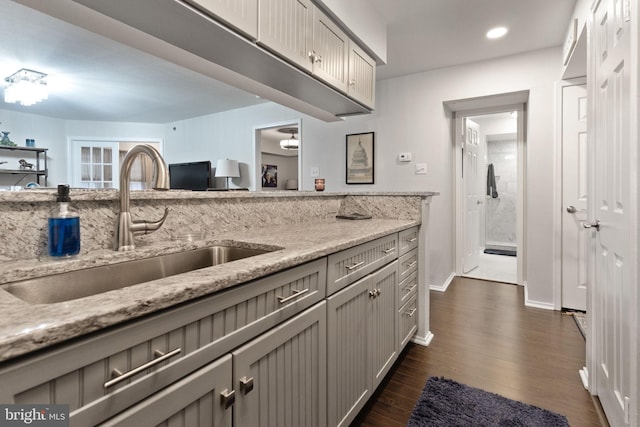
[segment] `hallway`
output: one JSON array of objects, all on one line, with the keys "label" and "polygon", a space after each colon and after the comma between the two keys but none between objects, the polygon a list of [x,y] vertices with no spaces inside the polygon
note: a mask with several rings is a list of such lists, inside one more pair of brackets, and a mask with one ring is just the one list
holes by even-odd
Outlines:
[{"label": "hallway", "polygon": [[366,427],[404,427],[427,378],[431,376],[442,376],[510,398],[557,412],[566,416],[571,426],[602,426],[590,394],[583,388],[578,372],[585,364],[585,343],[572,317],[559,312],[523,307],[523,288],[518,286],[457,277],[445,293],[431,292],[431,331],[436,335],[428,348],[410,343],[375,395],[352,425]]}]

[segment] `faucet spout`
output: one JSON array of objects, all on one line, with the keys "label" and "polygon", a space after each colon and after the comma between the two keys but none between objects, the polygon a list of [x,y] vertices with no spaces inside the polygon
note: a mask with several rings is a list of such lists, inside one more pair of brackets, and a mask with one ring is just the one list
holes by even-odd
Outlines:
[{"label": "faucet spout", "polygon": [[135,249],[134,235],[148,234],[160,228],[164,222],[168,214],[168,209],[166,209],[163,217],[159,220],[154,222],[143,220],[137,220],[133,221],[130,212],[130,175],[134,159],[140,154],[144,154],[151,158],[154,167],[153,182],[153,189],[158,190],[169,190],[169,173],[168,168],[164,160],[158,151],[154,148],[148,145],[136,145],[127,153],[122,162],[120,172],[120,209],[116,233],[115,248],[119,251],[125,251]]}]

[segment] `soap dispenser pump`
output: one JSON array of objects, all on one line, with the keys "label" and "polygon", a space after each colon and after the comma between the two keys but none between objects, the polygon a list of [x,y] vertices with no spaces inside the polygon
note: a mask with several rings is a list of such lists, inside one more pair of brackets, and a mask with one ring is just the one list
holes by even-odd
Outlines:
[{"label": "soap dispenser pump", "polygon": [[48,221],[48,252],[51,257],[66,257],[76,255],[80,252],[80,220],[79,215],[70,209],[69,204],[71,200],[69,196],[69,185],[62,184],[58,186],[57,204]]}]

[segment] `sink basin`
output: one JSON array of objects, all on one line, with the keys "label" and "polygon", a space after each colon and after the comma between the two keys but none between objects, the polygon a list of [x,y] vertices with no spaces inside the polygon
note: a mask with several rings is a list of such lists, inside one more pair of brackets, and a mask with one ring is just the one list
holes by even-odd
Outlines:
[{"label": "sink basin", "polygon": [[58,274],[1,285],[1,288],[24,301],[34,304],[48,304],[62,302],[76,299],[183,273],[217,265],[269,252],[269,250],[251,249],[229,246],[213,246],[199,249],[158,256]]}]

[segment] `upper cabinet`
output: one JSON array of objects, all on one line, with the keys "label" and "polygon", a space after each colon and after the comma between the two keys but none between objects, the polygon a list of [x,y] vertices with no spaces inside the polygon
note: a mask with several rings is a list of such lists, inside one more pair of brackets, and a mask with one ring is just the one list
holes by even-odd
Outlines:
[{"label": "upper cabinet", "polygon": [[375,76],[376,66],[375,62],[366,52],[353,42],[350,43],[349,62],[348,85],[348,94],[354,99],[372,108],[375,104]]},{"label": "upper cabinet", "polygon": [[313,76],[368,107],[373,108],[375,100],[375,61],[361,48],[337,25],[324,13],[309,0],[259,0],[259,21],[258,44],[313,75]]},{"label": "upper cabinet", "polygon": [[313,65],[309,55],[312,49],[312,35],[314,6],[310,0],[259,0],[259,25],[258,44],[266,48],[287,60],[292,62],[299,67],[311,72]]},{"label": "upper cabinet", "polygon": [[347,81],[349,69],[349,45],[350,41],[347,35],[319,9],[315,8],[314,12],[313,33],[313,48],[310,54],[310,58],[313,63],[313,71],[314,75],[342,92],[347,92]]},{"label": "upper cabinet", "polygon": [[210,13],[232,27],[248,36],[254,40],[257,38],[258,26],[258,0],[187,0],[187,2],[192,4],[202,10]]},{"label": "upper cabinet", "polygon": [[[61,8],[48,7],[49,2],[34,2],[48,13],[91,30],[99,28],[101,34],[143,50],[265,98],[326,121],[336,121],[341,116],[368,113],[374,108],[375,62],[359,48],[351,37],[310,0],[137,0],[133,2],[108,2],[101,0],[74,0]],[[161,47],[141,37],[126,35],[116,23],[123,23],[165,42]],[[75,2],[120,22],[102,22],[102,26],[91,25],[92,20],[100,19],[85,9],[73,7]],[[215,65],[206,67],[198,60],[194,60],[188,55],[194,55]]]}]

